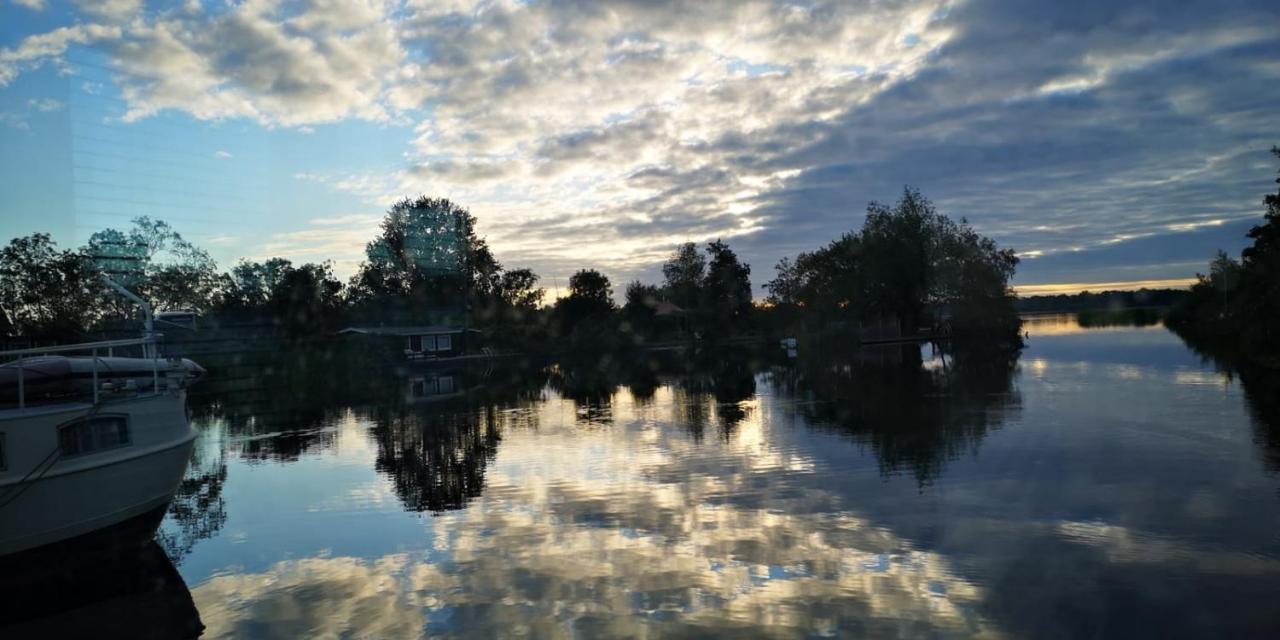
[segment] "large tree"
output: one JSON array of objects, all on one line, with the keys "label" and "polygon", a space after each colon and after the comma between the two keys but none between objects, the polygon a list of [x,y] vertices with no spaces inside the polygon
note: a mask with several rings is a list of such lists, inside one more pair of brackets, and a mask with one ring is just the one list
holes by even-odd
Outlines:
[{"label": "large tree", "polygon": [[[1273,194],[1266,194],[1263,199],[1265,211],[1262,223],[1251,228],[1246,235],[1254,242],[1243,251],[1239,262],[1220,251],[1211,263],[1208,275],[1201,275],[1185,299],[1170,312],[1166,322],[1190,340],[1216,350],[1247,355],[1249,359],[1266,362],[1272,366],[1280,366],[1280,238],[1280,190]],[[1272,147],[1271,153],[1280,159],[1280,148]]]},{"label": "large tree", "polygon": [[742,326],[748,320],[752,306],[752,296],[749,265],[740,262],[737,256],[721,239],[708,243],[707,248],[710,259],[702,288],[704,312],[712,328],[719,327],[722,331]]},{"label": "large tree", "polygon": [[698,250],[696,244],[690,242],[679,245],[662,267],[666,292],[671,301],[687,310],[695,309],[701,300],[701,291],[706,271],[706,259]]},{"label": "large tree", "polygon": [[904,333],[913,333],[922,324],[947,318],[958,335],[984,335],[999,342],[1016,341],[1019,324],[1009,283],[1018,261],[1013,251],[999,248],[993,241],[978,234],[963,219],[958,223],[938,213],[930,201],[909,187],[895,205],[870,204],[862,229],[844,236],[825,247],[779,263],[777,277],[766,285],[772,303],[802,310],[821,318],[864,319],[889,315],[897,317]]},{"label": "large tree", "polygon": [[100,317],[103,298],[102,285],[90,262],[79,252],[58,249],[48,234],[34,234],[30,236],[14,239],[0,251],[0,305],[6,317],[9,331],[20,336],[62,340],[73,338],[83,332]]},{"label": "large tree", "polygon": [[467,209],[446,199],[423,197],[414,200],[404,199],[392,205],[381,224],[381,233],[366,246],[366,258],[353,281],[352,287],[358,294],[374,298],[390,296],[410,299],[418,306],[460,306],[493,293],[500,283],[501,266],[493,256],[485,241],[475,233],[475,219]]},{"label": "large tree", "polygon": [[236,264],[227,276],[222,295],[222,307],[229,310],[245,310],[263,307],[272,297],[272,293],[279,287],[285,276],[293,267],[291,261],[283,258],[273,258],[260,262],[243,260]]},{"label": "large tree", "polygon": [[588,321],[594,327],[604,324],[615,309],[612,293],[612,285],[607,276],[595,270],[583,269],[573,274],[569,281],[569,295],[557,301],[555,309],[562,335],[569,335]]},{"label": "large tree", "polygon": [[366,303],[366,309],[379,315],[398,314],[407,319],[416,321],[432,315],[454,316],[465,313],[481,323],[500,323],[509,318],[522,317],[541,303],[543,291],[535,286],[539,278],[528,269],[504,270],[485,242],[475,231],[476,219],[467,209],[446,199],[423,197],[401,200],[389,209],[381,225],[380,234],[366,246],[366,260],[353,278],[348,292],[350,300],[358,304]]},{"label": "large tree", "polygon": [[[143,216],[133,219],[133,227],[126,231],[107,229],[92,234],[83,252],[98,270],[147,299],[158,309],[191,309],[204,312],[215,304],[223,280],[217,272],[215,263],[207,252],[188,241],[164,221]],[[124,317],[131,315],[131,304],[119,299],[108,302],[108,314]]]}]

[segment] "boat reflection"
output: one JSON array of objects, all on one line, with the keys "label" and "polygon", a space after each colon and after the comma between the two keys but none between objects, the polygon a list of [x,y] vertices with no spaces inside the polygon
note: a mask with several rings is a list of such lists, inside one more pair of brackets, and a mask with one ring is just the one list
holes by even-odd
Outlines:
[{"label": "boat reflection", "polygon": [[31,639],[115,638],[168,640],[199,637],[204,628],[190,591],[162,548],[153,542],[137,550],[108,556],[98,554],[83,558],[65,556],[59,561],[0,574],[0,636],[8,640]]}]

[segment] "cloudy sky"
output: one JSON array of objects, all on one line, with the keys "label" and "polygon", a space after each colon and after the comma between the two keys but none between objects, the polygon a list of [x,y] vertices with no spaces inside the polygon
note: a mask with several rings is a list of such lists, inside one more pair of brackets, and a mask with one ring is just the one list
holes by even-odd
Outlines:
[{"label": "cloudy sky", "polygon": [[751,265],[758,291],[780,257],[813,248],[860,224],[867,202],[893,200],[907,183],[1024,257],[1017,284],[1129,283],[1188,279],[1220,248],[1238,251],[1278,168],[1266,150],[1280,140],[1280,2],[1259,2],[859,1],[620,0],[604,1],[339,0],[145,3],[140,0],[0,0],[0,236],[47,231],[66,247],[139,214],[166,219],[228,267],[238,259],[280,255],[298,261],[332,260],[339,274],[350,274],[389,202],[420,193],[450,197],[470,207],[504,265],[533,267],[553,288],[579,267],[599,267],[616,281],[657,279],[661,260],[679,242],[727,239]]}]

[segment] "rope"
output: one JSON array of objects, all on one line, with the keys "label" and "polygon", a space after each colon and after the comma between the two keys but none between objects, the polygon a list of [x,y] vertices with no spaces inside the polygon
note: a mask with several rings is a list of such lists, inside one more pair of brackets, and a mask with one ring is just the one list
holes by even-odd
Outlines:
[{"label": "rope", "polygon": [[[25,476],[16,484],[9,488],[0,498],[0,510],[17,500],[23,493],[46,475],[61,457],[61,449],[60,444],[55,437],[55,444],[53,450]],[[98,413],[104,402],[100,400],[93,404],[83,415],[72,422],[88,420]],[[153,389],[153,393],[159,393],[159,389]],[[32,478],[38,470],[39,474]]]}]

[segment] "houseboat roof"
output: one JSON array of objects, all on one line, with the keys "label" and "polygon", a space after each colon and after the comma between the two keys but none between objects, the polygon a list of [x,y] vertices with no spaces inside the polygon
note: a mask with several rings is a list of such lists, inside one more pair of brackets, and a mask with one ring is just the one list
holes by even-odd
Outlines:
[{"label": "houseboat roof", "polygon": [[352,334],[385,336],[444,335],[454,335],[461,334],[465,331],[475,333],[479,333],[478,329],[465,329],[457,327],[439,326],[374,326],[372,327],[350,327],[340,330],[338,334],[348,335]]}]

